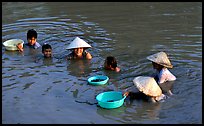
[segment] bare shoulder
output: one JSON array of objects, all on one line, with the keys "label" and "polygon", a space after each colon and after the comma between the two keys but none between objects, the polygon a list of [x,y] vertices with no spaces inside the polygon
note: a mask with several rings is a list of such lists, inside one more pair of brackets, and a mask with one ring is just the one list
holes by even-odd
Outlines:
[{"label": "bare shoulder", "polygon": [[92,55],[88,52],[87,51],[86,58],[87,59],[92,59]]}]

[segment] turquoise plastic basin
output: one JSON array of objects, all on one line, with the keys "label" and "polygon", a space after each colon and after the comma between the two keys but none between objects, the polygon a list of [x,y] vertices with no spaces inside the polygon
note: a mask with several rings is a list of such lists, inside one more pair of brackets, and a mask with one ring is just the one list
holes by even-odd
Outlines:
[{"label": "turquoise plastic basin", "polygon": [[103,108],[110,109],[117,108],[123,105],[124,101],[124,100],[126,97],[127,96],[123,96],[122,92],[112,91],[107,91],[109,92],[105,92],[98,94],[96,97],[97,102],[98,100],[98,105]]},{"label": "turquoise plastic basin", "polygon": [[102,85],[107,83],[109,79],[107,76],[100,75],[96,75],[96,76],[91,77],[88,79],[88,83],[94,85]]}]

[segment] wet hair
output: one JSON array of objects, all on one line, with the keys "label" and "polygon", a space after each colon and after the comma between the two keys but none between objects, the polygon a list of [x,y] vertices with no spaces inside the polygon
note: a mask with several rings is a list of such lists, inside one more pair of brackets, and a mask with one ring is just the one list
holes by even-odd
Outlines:
[{"label": "wet hair", "polygon": [[27,35],[27,39],[31,39],[32,37],[37,38],[37,33],[34,29],[30,29],[29,31],[28,29]]},{"label": "wet hair", "polygon": [[117,67],[117,63],[116,58],[112,56],[108,56],[107,58],[106,56],[106,61],[107,65],[112,67],[115,68]]},{"label": "wet hair", "polygon": [[45,49],[52,49],[51,45],[45,43],[45,45],[44,43],[42,47],[42,51],[43,53]]}]

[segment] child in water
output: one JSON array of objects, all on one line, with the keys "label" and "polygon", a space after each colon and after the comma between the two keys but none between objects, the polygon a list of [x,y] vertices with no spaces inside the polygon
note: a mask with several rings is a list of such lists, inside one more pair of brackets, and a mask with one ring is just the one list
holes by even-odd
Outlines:
[{"label": "child in water", "polygon": [[52,49],[51,45],[47,44],[43,44],[42,48],[42,52],[44,56],[44,58],[51,58],[52,56]]},{"label": "child in water", "polygon": [[86,49],[91,47],[90,45],[83,40],[78,37],[76,37],[69,45],[66,49],[71,50],[73,51],[67,56],[67,58],[68,60],[73,59],[92,59],[92,56],[89,52],[85,51]]},{"label": "child in water", "polygon": [[[37,41],[37,36],[38,36],[37,32],[33,29],[29,29],[31,30],[28,30],[27,35],[27,39],[28,43],[24,44],[30,47],[31,48],[37,49],[38,48],[41,46]],[[19,43],[18,45],[17,43],[17,49],[18,47],[19,51],[23,52],[23,45]]]},{"label": "child in water", "polygon": [[106,57],[104,64],[104,68],[107,70],[112,70],[113,71],[120,72],[120,68],[117,66],[117,62],[115,57],[111,56],[107,56],[109,57]]},{"label": "child in water", "polygon": [[146,58],[151,61],[152,61],[153,68],[157,70],[156,76],[154,77],[158,84],[164,83],[168,81],[172,81],[176,80],[176,77],[166,68],[173,68],[173,66],[170,61],[166,53],[164,52],[158,52],[158,53],[151,55]]}]

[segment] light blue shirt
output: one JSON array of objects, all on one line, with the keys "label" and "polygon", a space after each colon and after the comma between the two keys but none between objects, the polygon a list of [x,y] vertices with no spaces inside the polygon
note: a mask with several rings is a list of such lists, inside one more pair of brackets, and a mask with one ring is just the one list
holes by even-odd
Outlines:
[{"label": "light blue shirt", "polygon": [[37,41],[35,44],[31,46],[30,44],[29,46],[29,43],[24,44],[35,49],[39,48],[41,46]]}]

